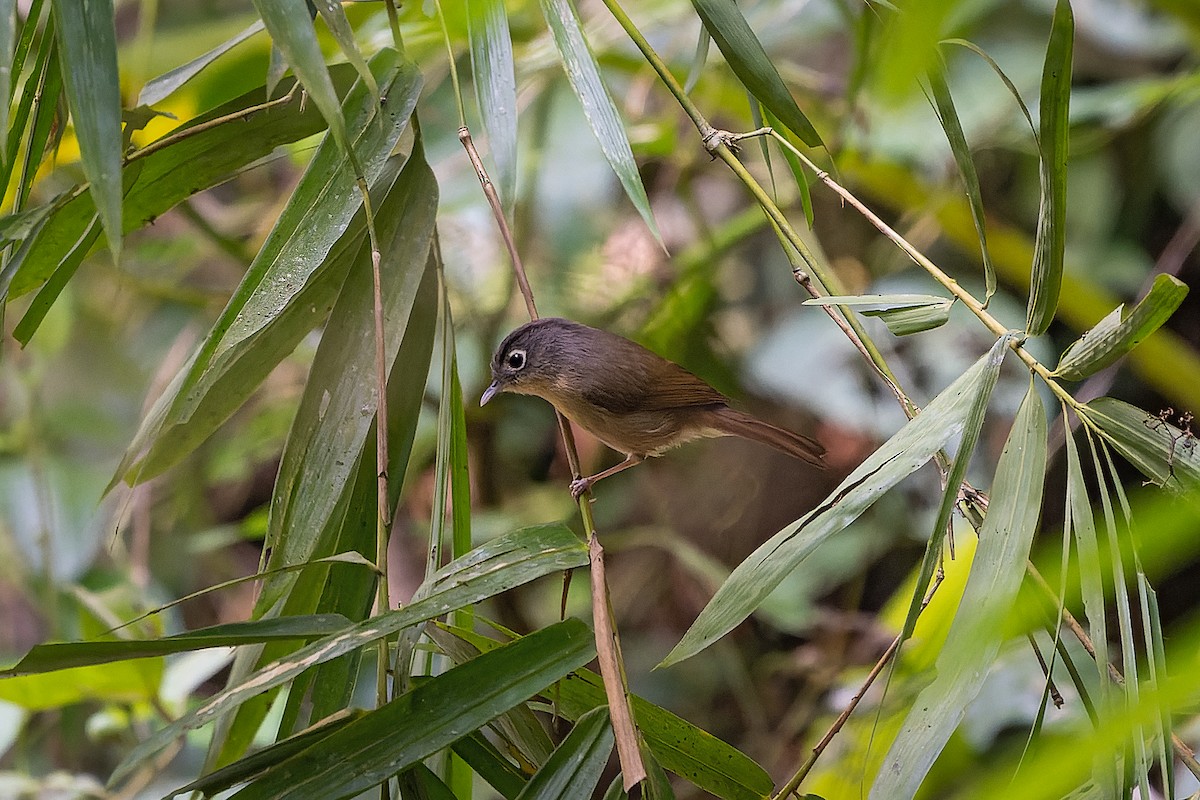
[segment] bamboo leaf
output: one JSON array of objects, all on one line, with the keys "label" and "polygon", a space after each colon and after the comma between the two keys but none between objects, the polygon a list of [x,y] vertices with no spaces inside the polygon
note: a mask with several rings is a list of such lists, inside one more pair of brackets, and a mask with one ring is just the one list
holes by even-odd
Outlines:
[{"label": "bamboo leaf", "polygon": [[363,716],[367,711],[360,709],[349,709],[340,712],[304,731],[263,748],[237,762],[210,773],[172,792],[171,797],[191,792],[199,792],[206,796],[211,797],[237,784],[246,782],[261,774],[271,767],[315,745],[350,722]]},{"label": "bamboo leaf", "polygon": [[928,75],[934,107],[946,136],[965,188],[972,218],[979,240],[986,285],[984,307],[996,291],[997,281],[995,268],[992,263],[987,243],[986,222],[979,179],[971,154],[946,78],[946,65],[939,57],[938,62]]},{"label": "bamboo leaf", "polygon": [[[191,194],[224,182],[272,152],[277,147],[319,133],[325,125],[318,112],[303,103],[299,91],[290,102],[192,134],[137,159],[125,170],[124,211],[125,232],[144,226]],[[57,269],[96,214],[94,199],[85,192],[70,192],[32,239],[0,274],[0,291],[11,281],[9,297],[19,296],[38,286]],[[260,87],[187,123],[181,130],[208,124],[215,119],[228,117],[260,103],[264,91]],[[341,64],[333,72],[339,86],[350,87],[353,71]]]},{"label": "bamboo leaf", "polygon": [[232,796],[244,800],[293,797],[349,798],[382,782],[398,772],[445,747],[548,686],[595,656],[591,631],[579,620],[569,619],[505,645],[424,682],[393,701],[348,723],[314,746],[273,767],[254,782]]},{"label": "bamboo leaf", "polygon": [[455,753],[495,790],[508,800],[516,798],[525,784],[527,778],[516,765],[502,754],[488,739],[479,732],[475,732],[457,741],[452,746]]},{"label": "bamboo leaf", "polygon": [[366,84],[373,98],[378,102],[380,98],[378,86],[372,73],[357,44],[352,27],[340,2],[333,0],[313,0],[312,4],[321,16],[345,57]]},{"label": "bamboo leaf", "polygon": [[890,488],[926,463],[937,451],[962,434],[973,400],[990,373],[998,370],[1004,353],[997,345],[932,401],[924,410],[855,469],[817,508],[775,534],[736,568],[660,666],[668,666],[698,653],[743,621],[794,568],[822,542],[851,523]]},{"label": "bamboo leaf", "polygon": [[[998,370],[988,370],[980,382],[966,417],[961,441],[946,479],[946,485],[914,590],[907,615],[900,635],[902,640],[908,640],[913,634],[926,592],[940,560],[941,544],[948,531],[953,513],[984,422],[989,403],[998,375]],[[1009,337],[1000,337],[993,347],[993,354],[1001,359],[1007,350],[1010,341]]]},{"label": "bamboo leaf", "polygon": [[[337,145],[323,141],[275,226],[228,305],[201,346],[150,410],[113,479],[145,480],[171,466],[203,440],[245,400],[263,378],[327,312],[366,228],[350,224],[361,217],[361,195]],[[408,123],[422,80],[412,63],[400,61],[394,51],[382,51],[371,63],[385,78],[387,100],[378,110],[361,82],[356,83],[347,100],[347,113],[360,163],[372,184],[382,174],[388,155]],[[380,113],[388,124],[379,124]]]},{"label": "bamboo leaf", "polygon": [[756,99],[764,105],[784,126],[810,147],[823,147],[821,138],[811,123],[799,108],[756,35],[747,23],[734,0],[692,0],[693,6],[734,73]]},{"label": "bamboo leaf", "polygon": [[1160,274],[1156,278],[1149,292],[1130,312],[1120,305],[1066,349],[1054,374],[1067,380],[1080,380],[1108,366],[1133,348],[1167,321],[1188,294],[1188,286],[1170,275]]},{"label": "bamboo leaf", "polygon": [[543,13],[549,26],[569,81],[600,144],[601,148],[633,204],[656,239],[663,244],[619,113],[601,78],[599,67],[589,48],[574,6],[567,0],[540,0]]},{"label": "bamboo leaf", "polygon": [[255,22],[228,40],[186,63],[152,79],[144,85],[137,99],[137,106],[152,106],[165,99],[215,61],[243,42],[265,29],[264,23],[260,20]]},{"label": "bamboo leaf", "polygon": [[1038,521],[1043,490],[1047,448],[1047,427],[1045,409],[1032,382],[1015,420],[998,465],[990,503],[966,587],[943,649],[938,658],[933,682],[921,691],[881,766],[869,797],[874,798],[912,798],[964,715],[966,707],[982,686],[981,677],[989,670],[1003,642],[1004,625],[999,624],[1008,616],[1024,575],[1024,566]]},{"label": "bamboo leaf", "polygon": [[137,765],[187,731],[203,726],[263,692],[287,682],[314,665],[323,663],[410,626],[419,624],[466,605],[480,601],[547,574],[587,564],[587,547],[571,532],[559,524],[519,530],[489,542],[443,568],[421,587],[422,598],[401,609],[388,612],[353,626],[337,635],[318,640],[258,670],[241,682],[217,693],[196,708],[157,731],[137,746],[115,770],[110,780],[118,784]]},{"label": "bamboo leaf", "polygon": [[929,295],[898,294],[894,295],[827,296],[808,300],[804,304],[826,306],[835,305],[852,307],[864,316],[877,317],[884,321],[892,335],[903,336],[939,327],[947,322],[953,303],[952,299]]},{"label": "bamboo leaf", "polygon": [[[273,548],[269,566],[308,561],[354,473],[378,404],[375,364],[372,257],[369,242],[364,241],[338,296],[322,339],[282,459],[266,535]],[[428,261],[436,214],[438,193],[435,177],[419,151],[413,153],[393,187],[376,210],[384,316],[385,363],[392,364],[399,350]],[[289,575],[266,583],[256,605],[260,612],[273,606],[292,579]]]},{"label": "bamboo leaf", "polygon": [[1080,412],[1129,462],[1155,483],[1190,492],[1200,488],[1200,452],[1194,435],[1172,424],[1162,417],[1154,416],[1125,402],[1108,397],[1101,397],[1083,406]]},{"label": "bamboo leaf", "polygon": [[511,219],[516,196],[517,168],[517,103],[514,58],[507,14],[503,0],[467,0],[468,29],[474,87],[483,125],[487,133],[490,155],[496,166],[495,181],[506,215]]},{"label": "bamboo leaf", "polygon": [[[12,92],[13,65],[15,52],[17,19],[16,12],[17,0],[0,0],[0,135],[8,131],[10,107]],[[0,150],[0,160],[7,160],[7,150]]]},{"label": "bamboo leaf", "polygon": [[1044,334],[1055,316],[1061,285],[1065,245],[1067,164],[1074,22],[1069,0],[1057,0],[1042,74],[1039,131],[1041,196],[1029,298],[1026,329],[1030,335]]},{"label": "bamboo leaf", "polygon": [[[726,800],[761,800],[772,792],[772,781],[764,769],[744,753],[704,730],[638,696],[631,696],[631,705],[638,729],[655,757],[664,768],[684,778],[706,792]],[[570,719],[577,719],[589,710],[606,705],[607,701],[601,677],[591,671],[581,670],[569,676],[557,686],[552,697],[563,715]]]},{"label": "bamboo leaf", "polygon": [[235,646],[282,639],[311,639],[332,635],[348,627],[350,621],[339,615],[312,615],[223,624],[158,639],[118,639],[47,643],[33,647],[15,666],[0,671],[0,678],[33,674],[116,661],[152,657],[213,647]]},{"label": "bamboo leaf", "polygon": [[591,796],[597,786],[614,746],[614,736],[606,705],[584,713],[543,766],[525,785],[517,800],[572,800]]},{"label": "bamboo leaf", "polygon": [[[340,102],[329,75],[315,32],[307,0],[254,0],[254,4],[273,42],[322,114],[342,155],[356,158],[348,136]],[[377,90],[372,97],[379,97]]]},{"label": "bamboo leaf", "polygon": [[84,2],[69,0],[53,0],[65,91],[81,153],[82,165],[114,259],[120,258],[122,236],[121,104],[112,0],[91,0]]}]

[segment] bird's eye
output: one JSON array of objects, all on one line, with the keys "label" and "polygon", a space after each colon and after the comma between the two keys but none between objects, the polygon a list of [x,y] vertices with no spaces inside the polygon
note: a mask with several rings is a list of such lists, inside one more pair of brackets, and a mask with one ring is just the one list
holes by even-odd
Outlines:
[{"label": "bird's eye", "polygon": [[507,356],[507,365],[514,370],[520,370],[526,365],[526,355],[524,350],[514,350]]}]

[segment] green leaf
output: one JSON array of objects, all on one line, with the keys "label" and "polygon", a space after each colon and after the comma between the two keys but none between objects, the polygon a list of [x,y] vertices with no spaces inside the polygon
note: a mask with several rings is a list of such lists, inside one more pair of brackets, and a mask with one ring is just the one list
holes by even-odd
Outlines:
[{"label": "green leaf", "polygon": [[1110,397],[1101,397],[1085,405],[1080,412],[1126,459],[1149,479],[1161,486],[1168,486],[1190,492],[1200,488],[1200,449],[1193,434],[1127,403]]},{"label": "green leaf", "polygon": [[475,732],[453,743],[453,751],[494,789],[508,800],[513,800],[521,791],[526,781],[526,777],[516,765],[502,754],[492,743],[479,732]]},{"label": "green leaf", "polygon": [[[321,146],[233,297],[199,349],[152,407],[117,471],[115,479],[144,480],[162,472],[187,454],[242,404],[271,369],[324,317],[338,290],[365,228],[350,225],[361,210],[361,195],[338,147],[327,140]],[[358,81],[347,99],[347,112],[359,161],[372,184],[383,171],[388,155],[408,123],[422,80],[412,63],[400,61],[393,51],[382,51],[371,62],[381,72],[387,96],[383,109],[377,109],[362,83]]]},{"label": "green leaf", "polygon": [[[638,730],[654,756],[665,768],[685,778],[707,793],[728,800],[761,800],[771,793],[773,783],[765,770],[741,751],[670,712],[634,694],[630,699]],[[545,694],[559,714],[570,720],[576,720],[592,709],[608,706],[602,677],[588,670],[577,670]],[[478,650],[486,651],[499,646],[496,641],[465,629],[444,630],[444,626],[430,629],[431,636],[452,659],[459,663],[473,657]],[[512,744],[519,744],[499,723],[505,718],[500,718],[493,726]],[[529,752],[522,748],[522,754],[535,764],[544,763],[545,759],[531,758]],[[546,736],[537,721],[530,715],[541,737]],[[513,717],[524,709],[519,707],[507,716]],[[502,634],[511,635],[493,623]]]},{"label": "green leaf", "polygon": [[1188,286],[1172,276],[1159,273],[1146,296],[1130,311],[1126,311],[1124,305],[1119,306],[1066,349],[1054,374],[1067,380],[1081,380],[1113,363],[1165,323],[1179,306],[1188,293]]},{"label": "green leaf", "polygon": [[746,559],[732,573],[681,640],[659,666],[673,665],[701,651],[741,623],[804,558],[826,539],[850,524],[886,491],[926,463],[939,450],[962,434],[978,388],[991,380],[990,374],[998,370],[1003,357],[1000,341],[991,350],[848,476],[818,507],[773,536]]},{"label": "green leaf", "polygon": [[517,139],[518,133],[516,84],[513,52],[507,14],[503,0],[467,0],[468,29],[474,88],[488,142],[490,154],[496,168],[495,183],[506,214],[511,219],[516,195],[517,173]]},{"label": "green leaf", "polygon": [[601,706],[583,714],[540,770],[525,785],[517,800],[571,800],[592,796],[613,749],[614,737],[607,707]]},{"label": "green leaf", "polygon": [[263,748],[235,763],[210,773],[172,792],[171,797],[191,792],[200,792],[206,796],[211,797],[237,784],[245,782],[264,772],[269,768],[315,745],[350,722],[361,717],[367,712],[361,709],[351,709],[342,711],[322,721],[313,727]]},{"label": "green leaf", "polygon": [[934,107],[946,136],[965,188],[972,217],[979,240],[986,285],[984,307],[996,291],[997,281],[995,268],[992,263],[987,243],[986,222],[979,179],[964,132],[947,83],[945,63],[939,57],[937,65],[928,74]]},{"label": "green leaf", "polygon": [[[704,730],[638,696],[631,696],[631,705],[638,729],[652,752],[664,768],[688,780],[705,792],[727,800],[760,800],[772,794],[772,782],[765,770],[745,754]],[[577,719],[592,709],[606,706],[607,701],[601,677],[585,669],[568,676],[550,695],[560,712],[569,719]]]},{"label": "green leaf", "polygon": [[[13,63],[16,38],[16,0],[0,0],[0,135],[8,131],[10,106],[12,94]],[[0,159],[7,160],[7,152],[0,149]]]},{"label": "green leaf", "polygon": [[153,734],[134,749],[114,772],[111,781],[119,784],[139,762],[164,748],[176,737],[210,722],[265,691],[289,681],[312,666],[323,663],[410,626],[419,624],[466,605],[480,601],[547,574],[587,564],[587,547],[565,526],[555,524],[519,530],[490,542],[446,566],[419,588],[422,598],[401,609],[385,613],[354,626],[337,635],[316,641],[275,662],[262,667],[244,680],[217,693],[198,707]]},{"label": "green leaf", "polygon": [[1004,639],[1005,625],[1025,573],[1025,564],[1040,513],[1047,454],[1047,426],[1045,410],[1033,382],[1019,410],[998,465],[989,506],[962,599],[937,663],[933,680],[916,698],[878,773],[870,794],[871,799],[913,798],[931,767],[962,719],[967,705],[978,693]]},{"label": "green leaf", "polygon": [[232,796],[244,800],[293,797],[345,798],[353,796],[383,782],[396,773],[447,746],[586,663],[595,655],[591,630],[579,620],[569,619],[509,643],[427,681],[382,707],[352,721],[317,744],[270,769],[256,781]]},{"label": "green leaf", "polygon": [[1031,336],[1046,332],[1055,315],[1061,286],[1065,243],[1068,140],[1074,22],[1069,0],[1057,0],[1043,70],[1041,87],[1039,153],[1040,158],[1041,196],[1027,316],[1026,330]]},{"label": "green leaf", "polygon": [[662,242],[627,136],[618,111],[602,81],[598,65],[588,46],[575,8],[569,0],[540,0],[543,13],[552,33],[569,81],[598,140],[603,152],[635,207],[657,240]]},{"label": "green leaf", "polygon": [[281,639],[310,639],[332,635],[349,627],[349,621],[342,616],[326,614],[224,624],[196,630],[164,638],[143,640],[121,639],[47,643],[34,647],[15,666],[0,671],[0,678],[46,672],[123,660],[145,658],[214,647],[236,646]]},{"label": "green leaf", "polygon": [[[195,133],[161,147],[156,143],[133,154],[125,175],[124,223],[126,232],[144,226],[188,196],[228,180],[250,164],[255,163],[281,145],[294,142],[319,132],[324,126],[323,120],[298,91],[290,102]],[[10,296],[21,296],[48,278],[74,246],[96,213],[93,198],[85,192],[72,192],[27,245],[27,252],[19,254],[5,267],[4,274],[12,272]],[[264,90],[260,87],[187,123],[176,134],[260,104]],[[347,65],[339,65],[333,70],[339,86],[350,87],[353,73]],[[0,276],[0,290],[6,285],[6,279]]]},{"label": "green leaf", "polygon": [[1104,583],[1094,516],[1074,436],[1068,435],[1065,439],[1067,458],[1067,481],[1068,523],[1074,534],[1078,555],[1081,594],[1089,633],[1095,648],[1096,655],[1094,662],[1102,695],[1107,693],[1104,688],[1108,685],[1107,665],[1109,664]]},{"label": "green leaf", "polygon": [[380,98],[378,86],[372,73],[357,44],[352,27],[340,2],[333,0],[312,0],[312,5],[315,6],[348,62],[353,66],[360,77],[366,84],[373,98],[378,102]]},{"label": "green leaf", "polygon": [[[253,0],[272,40],[325,119],[342,155],[355,159],[342,109],[319,46],[306,0]],[[379,97],[377,90],[372,96]]]},{"label": "green leaf", "polygon": [[66,255],[55,271],[41,288],[18,323],[13,330],[13,337],[23,345],[27,345],[45,317],[100,235],[99,217],[94,216],[78,241]]},{"label": "green leaf", "polygon": [[[946,479],[946,485],[913,592],[906,618],[900,635],[902,641],[907,641],[913,634],[928,588],[936,570],[941,562],[941,544],[948,532],[953,512],[958,503],[959,495],[984,422],[990,400],[999,371],[988,370],[977,388],[976,395],[967,414],[961,441]],[[1006,354],[1010,337],[1000,337],[993,346],[993,353],[1000,359]]]},{"label": "green leaf", "polygon": [[[372,256],[369,242],[364,241],[339,295],[323,335],[283,454],[268,526],[268,540],[273,548],[270,566],[307,561],[353,476],[368,433],[372,429],[377,402],[377,377],[375,369]],[[385,363],[392,364],[398,353],[426,267],[436,216],[438,196],[436,179],[419,151],[413,153],[389,194],[376,208],[384,321]],[[271,607],[292,579],[285,576],[266,585],[255,607],[261,610]]]},{"label": "green leaf", "polygon": [[905,294],[890,295],[828,296],[807,300],[804,304],[827,306],[834,305],[851,307],[864,315],[881,318],[893,335],[902,336],[939,327],[947,322],[953,303],[952,299],[929,295]]},{"label": "green leaf", "polygon": [[691,0],[704,25],[735,74],[757,100],[763,104],[783,125],[810,147],[822,147],[823,143],[818,133],[797,105],[759,40],[747,23],[734,0]]},{"label": "green leaf", "polygon": [[0,701],[17,705],[28,711],[42,711],[61,708],[83,702],[129,704],[152,702],[159,696],[164,667],[162,658],[153,658],[71,668],[55,672],[33,674],[0,680]]},{"label": "green leaf", "polygon": [[264,23],[260,20],[253,23],[242,31],[216,47],[184,64],[152,79],[144,85],[137,99],[137,106],[151,106],[161,102],[219,58],[243,42],[265,29]]},{"label": "green leaf", "polygon": [[120,257],[122,236],[121,121],[121,104],[112,0],[53,0],[65,91],[81,153],[82,165],[115,261]]}]

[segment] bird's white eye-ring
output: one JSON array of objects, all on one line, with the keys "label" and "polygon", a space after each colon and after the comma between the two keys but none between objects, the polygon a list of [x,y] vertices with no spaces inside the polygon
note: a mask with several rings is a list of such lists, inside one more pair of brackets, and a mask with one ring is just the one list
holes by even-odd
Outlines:
[{"label": "bird's white eye-ring", "polygon": [[510,352],[506,360],[508,367],[514,370],[520,370],[526,365],[526,354],[524,350],[518,349]]}]

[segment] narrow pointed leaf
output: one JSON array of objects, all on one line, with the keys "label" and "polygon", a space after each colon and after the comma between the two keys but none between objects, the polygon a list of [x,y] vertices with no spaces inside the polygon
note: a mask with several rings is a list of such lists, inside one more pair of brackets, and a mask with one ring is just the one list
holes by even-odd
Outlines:
[{"label": "narrow pointed leaf", "polygon": [[1130,312],[1120,305],[1080,338],[1070,345],[1063,354],[1055,374],[1067,380],[1080,380],[1108,366],[1133,348],[1167,321],[1188,294],[1188,286],[1172,276],[1160,273],[1156,278],[1149,292]]},{"label": "narrow pointed leaf", "polygon": [[810,147],[823,147],[820,136],[796,103],[756,35],[747,23],[734,0],[691,0],[704,25],[735,74],[757,100],[763,104],[784,126]]},{"label": "narrow pointed leaf", "polygon": [[[151,409],[118,470],[116,479],[144,480],[176,463],[235,411],[282,357],[287,355],[331,305],[345,273],[327,268],[334,263],[344,270],[352,261],[344,257],[357,251],[362,232],[354,235],[351,223],[361,211],[361,195],[338,146],[327,140],[321,146],[242,282],[202,345]],[[394,51],[383,51],[371,61],[382,74],[387,96],[383,109],[378,109],[360,81],[347,99],[347,112],[358,158],[370,184],[382,173],[389,154],[408,123],[422,80],[412,63],[399,61]]]},{"label": "narrow pointed leaf", "polygon": [[[747,755],[713,735],[670,712],[636,695],[631,697],[631,705],[638,729],[652,753],[665,769],[688,780],[706,793],[728,800],[761,800],[772,793],[772,780],[764,769]],[[601,677],[587,670],[581,670],[571,675],[557,686],[550,696],[563,715],[570,719],[577,719],[590,710],[606,706],[607,701]]]},{"label": "narrow pointed leaf", "polygon": [[[743,752],[670,712],[636,695],[631,695],[631,705],[639,732],[655,758],[668,770],[688,780],[708,794],[729,800],[761,800],[772,792],[772,781],[766,771]],[[586,668],[573,673],[545,694],[560,715],[569,720],[576,720],[589,711],[608,704],[602,677]],[[435,628],[430,633],[444,652],[459,664],[471,658],[480,650],[486,651],[499,646],[496,641],[469,630]],[[546,760],[530,759],[536,765]]]},{"label": "narrow pointed leaf", "polygon": [[[913,593],[906,618],[900,635],[902,641],[908,640],[913,634],[925,595],[940,560],[941,544],[948,531],[952,514],[957,504],[962,485],[983,425],[991,395],[998,377],[998,370],[988,370],[980,381],[966,418],[963,433],[946,480],[946,485]],[[994,345],[992,355],[1002,359],[1008,348],[1010,337],[1000,337]]]},{"label": "narrow pointed leaf", "polygon": [[712,40],[706,28],[701,26],[692,60],[685,81],[684,88],[685,94],[690,94],[695,87],[703,73]]},{"label": "narrow pointed leaf", "polygon": [[602,706],[591,710],[582,715],[545,764],[528,782],[517,800],[573,800],[592,796],[614,747],[614,736],[607,708]]},{"label": "narrow pointed leaf", "polygon": [[375,99],[379,100],[379,88],[359,48],[352,28],[341,3],[334,0],[312,0],[314,5],[349,63],[353,66]]},{"label": "narrow pointed leaf", "polygon": [[158,639],[117,639],[71,642],[54,642],[36,646],[11,668],[0,671],[0,678],[38,673],[123,660],[152,657],[213,647],[235,646],[281,639],[313,639],[331,635],[349,627],[349,620],[339,615],[327,614],[223,624]]},{"label": "narrow pointed leaf", "polygon": [[[0,0],[0,135],[8,132],[10,105],[12,93],[13,62],[16,39],[16,0]],[[0,150],[0,160],[7,160],[7,150]]]},{"label": "narrow pointed leaf", "polygon": [[[369,242],[365,240],[341,290],[325,330],[283,456],[268,525],[268,539],[273,549],[269,566],[306,562],[342,497],[347,483],[352,479],[378,404],[375,365],[372,259]],[[427,264],[434,228],[438,197],[436,178],[419,152],[414,152],[389,194],[377,208],[377,237],[380,249],[384,323],[385,364],[393,362],[400,347]],[[293,578],[282,576],[266,585],[256,605],[260,610],[271,607]]]},{"label": "narrow pointed leaf", "polygon": [[511,217],[516,195],[517,161],[517,102],[514,58],[507,14],[503,0],[467,0],[470,51],[475,92],[492,159],[496,168],[495,183],[507,216]]},{"label": "narrow pointed leaf", "polygon": [[992,263],[987,243],[986,223],[980,184],[971,153],[946,80],[945,63],[939,58],[936,67],[929,72],[929,81],[934,107],[946,136],[965,188],[972,218],[979,240],[986,287],[984,306],[995,293],[997,286],[996,272]]},{"label": "narrow pointed leaf", "polygon": [[210,773],[174,791],[172,797],[198,791],[209,798],[237,784],[246,782],[286,759],[315,745],[350,722],[361,717],[367,712],[361,709],[344,710],[306,730],[261,749],[235,763]]},{"label": "narrow pointed leaf", "polygon": [[1157,484],[1190,492],[1200,488],[1200,445],[1193,434],[1127,403],[1110,397],[1102,397],[1087,403],[1081,412],[1104,436],[1126,460]]},{"label": "narrow pointed leaf", "polygon": [[316,641],[278,661],[264,666],[240,683],[215,694],[199,706],[153,734],[135,748],[114,772],[111,781],[118,784],[135,766],[167,745],[179,735],[202,726],[267,690],[287,682],[314,665],[323,663],[409,626],[422,623],[460,607],[480,601],[547,574],[587,564],[587,547],[570,531],[561,525],[548,525],[517,531],[492,541],[444,567],[422,587],[422,598],[401,609],[388,612],[354,626],[337,635]]},{"label": "narrow pointed leaf", "polygon": [[804,304],[828,306],[832,305],[849,306],[865,316],[878,317],[885,323],[892,334],[899,336],[907,335],[939,327],[947,322],[954,300],[947,298],[928,295],[899,295],[829,296],[807,300]]},{"label": "narrow pointed leaf", "polygon": [[1055,316],[1061,285],[1065,247],[1066,193],[1069,122],[1068,116],[1071,82],[1074,22],[1069,0],[1057,0],[1042,74],[1039,131],[1041,195],[1027,317],[1026,330],[1031,336],[1044,333]]},{"label": "narrow pointed leaf", "polygon": [[579,620],[569,619],[505,645],[428,680],[384,706],[354,720],[313,746],[267,771],[262,777],[232,796],[244,800],[261,800],[300,796],[336,799],[355,796],[445,747],[548,686],[595,656],[591,631]]},{"label": "narrow pointed leaf", "polygon": [[353,156],[340,101],[335,90],[318,43],[306,0],[253,0],[255,5],[274,43],[325,119],[342,154]]},{"label": "narrow pointed leaf", "polygon": [[112,0],[53,0],[66,96],[80,147],[82,165],[114,258],[119,258],[122,238],[121,104]]},{"label": "narrow pointed leaf", "polygon": [[[249,165],[254,164],[281,145],[291,143],[320,132],[324,127],[324,120],[298,90],[291,101],[193,134],[136,159],[125,170],[124,210],[123,219],[126,233],[149,223],[183,199],[232,178]],[[93,197],[84,191],[70,192],[28,244],[27,252],[20,253],[5,267],[4,274],[12,273],[9,294],[17,297],[37,287],[56,270],[96,214]],[[224,118],[261,103],[263,94],[261,86],[188,122],[181,130],[203,125],[217,118]],[[346,65],[336,65],[333,72],[339,86],[349,89],[353,81],[353,71]],[[6,279],[0,276],[0,290],[5,288]]]},{"label": "narrow pointed leaf", "polygon": [[962,599],[937,663],[933,681],[919,693],[873,784],[869,798],[895,800],[914,797],[937,757],[964,716],[967,704],[977,695],[1003,641],[1006,621],[1025,573],[1024,567],[1039,517],[1046,464],[1047,442],[1046,413],[1033,383],[1016,417],[997,468],[988,512],[979,535],[980,539]]},{"label": "narrow pointed leaf", "polygon": [[589,48],[573,4],[567,0],[540,0],[543,13],[550,28],[570,83],[599,142],[602,150],[633,204],[656,239],[662,242],[620,115],[601,78],[599,67]]},{"label": "narrow pointed leaf", "polygon": [[514,800],[521,791],[526,781],[526,777],[518,767],[501,753],[490,741],[479,732],[476,732],[454,743],[453,750],[474,771],[507,800]]},{"label": "narrow pointed leaf", "polygon": [[973,401],[982,382],[990,380],[988,373],[999,369],[1002,354],[993,349],[939,395],[918,415],[852,472],[818,507],[773,536],[737,567],[660,666],[671,665],[694,655],[726,634],[753,612],[788,574],[824,540],[848,526],[890,488],[926,463],[942,447],[961,436]]},{"label": "narrow pointed leaf", "polygon": [[258,20],[228,40],[186,63],[152,79],[144,85],[137,99],[137,106],[152,106],[165,99],[215,61],[243,42],[266,29],[263,22]]},{"label": "narrow pointed leaf", "polygon": [[23,345],[27,345],[49,311],[101,234],[99,217],[94,217],[78,241],[68,253],[50,278],[43,285],[13,330],[13,337]]}]

